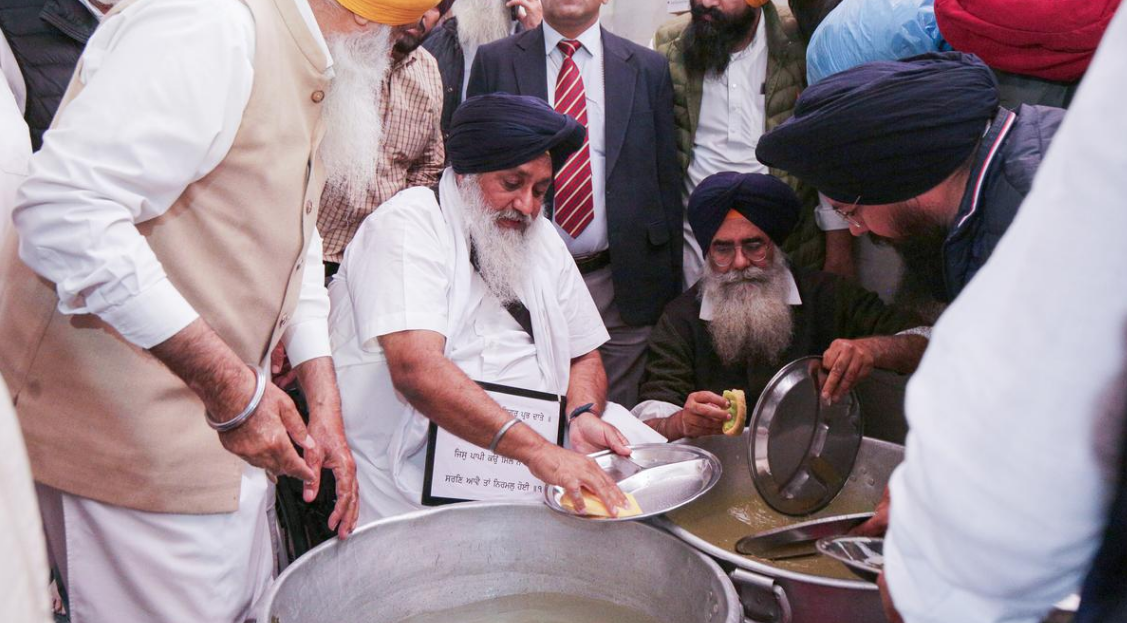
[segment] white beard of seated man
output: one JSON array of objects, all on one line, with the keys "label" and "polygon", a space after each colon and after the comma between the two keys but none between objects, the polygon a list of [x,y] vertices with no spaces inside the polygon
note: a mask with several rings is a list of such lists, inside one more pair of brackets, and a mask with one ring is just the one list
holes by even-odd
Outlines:
[{"label": "white beard of seated man", "polygon": [[765,268],[751,265],[744,269],[722,273],[707,265],[700,292],[702,297],[711,300],[714,315],[709,324],[709,332],[718,355],[725,364],[730,365],[752,358],[761,358],[775,364],[791,342],[793,327],[793,313],[788,298],[791,279],[785,256],[776,254],[771,264]]}]

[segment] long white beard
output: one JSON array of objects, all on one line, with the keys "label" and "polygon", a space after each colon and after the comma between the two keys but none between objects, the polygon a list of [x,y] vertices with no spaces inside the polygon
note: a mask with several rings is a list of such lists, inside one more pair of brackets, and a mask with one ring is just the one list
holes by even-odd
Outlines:
[{"label": "long white beard", "polygon": [[776,364],[792,340],[793,328],[793,314],[787,302],[788,285],[786,261],[780,252],[766,270],[752,266],[740,271],[733,270],[727,273],[718,273],[707,263],[700,296],[709,298],[713,305],[714,315],[708,326],[715,350],[725,366],[752,360],[762,360],[772,365]]},{"label": "long white beard", "polygon": [[[478,271],[490,292],[496,296],[503,306],[518,301],[520,288],[529,266],[530,240],[535,228],[541,226],[540,220],[511,209],[499,211],[488,205],[481,189],[478,176],[468,174],[458,183],[459,193],[463,202],[463,215],[467,233],[476,253]],[[496,223],[503,218],[523,221],[528,225],[522,230],[503,228]]]},{"label": "long white beard", "polygon": [[345,193],[354,205],[362,204],[372,186],[382,137],[382,124],[381,107],[383,95],[382,85],[390,68],[392,39],[391,27],[382,25],[366,31],[331,37],[327,41],[333,58],[334,78],[324,103],[323,116],[326,130],[319,152],[326,170],[327,181]]},{"label": "long white beard", "polygon": [[510,9],[505,6],[504,0],[458,0],[452,5],[451,12],[457,19],[458,37],[464,53],[469,58],[475,54],[478,47],[506,37],[510,34],[511,26]]}]

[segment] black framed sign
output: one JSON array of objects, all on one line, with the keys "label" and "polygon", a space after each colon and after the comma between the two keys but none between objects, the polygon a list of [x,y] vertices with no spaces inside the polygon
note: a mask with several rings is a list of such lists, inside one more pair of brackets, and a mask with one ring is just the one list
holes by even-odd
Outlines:
[{"label": "black framed sign", "polygon": [[[498,455],[449,433],[432,422],[429,428],[422,497],[422,504],[432,506],[467,501],[515,501],[540,499],[544,493],[543,482],[534,477],[526,466],[518,461]],[[566,399],[553,394],[477,381],[479,386],[504,409],[550,441],[562,446],[564,440]]]}]

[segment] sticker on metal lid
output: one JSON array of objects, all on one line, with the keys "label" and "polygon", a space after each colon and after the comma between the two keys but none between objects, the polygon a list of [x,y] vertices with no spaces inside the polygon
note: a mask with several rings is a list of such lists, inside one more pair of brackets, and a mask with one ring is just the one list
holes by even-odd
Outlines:
[{"label": "sticker on metal lid", "polygon": [[830,503],[845,485],[851,472],[861,443],[863,428],[859,404],[855,393],[851,391],[831,406],[821,401],[821,390],[827,375],[819,357],[806,357],[786,365],[769,382],[757,402],[750,423],[748,462],[754,484],[766,503],[783,514],[798,516],[816,512]]}]

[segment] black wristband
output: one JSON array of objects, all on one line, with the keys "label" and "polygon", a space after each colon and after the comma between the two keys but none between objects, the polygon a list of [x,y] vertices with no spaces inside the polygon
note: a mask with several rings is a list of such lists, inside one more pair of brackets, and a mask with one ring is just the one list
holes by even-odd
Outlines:
[{"label": "black wristband", "polygon": [[584,413],[591,412],[597,416],[594,410],[594,403],[588,403],[579,407],[578,407],[568,415],[567,422],[570,426],[571,422]]}]

